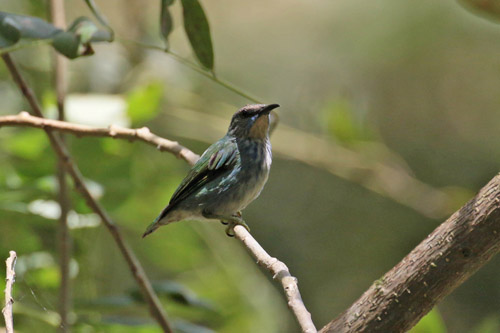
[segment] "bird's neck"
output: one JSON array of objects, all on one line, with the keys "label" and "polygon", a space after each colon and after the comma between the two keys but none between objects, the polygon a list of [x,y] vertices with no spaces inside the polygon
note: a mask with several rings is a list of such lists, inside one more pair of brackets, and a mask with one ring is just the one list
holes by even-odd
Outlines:
[{"label": "bird's neck", "polygon": [[267,138],[269,129],[269,116],[267,115],[263,115],[265,116],[261,116],[255,121],[250,129],[248,134],[249,138],[257,140],[262,140]]},{"label": "bird's neck", "polygon": [[269,140],[267,136],[265,138],[261,139],[243,138],[245,139],[236,139],[240,155],[242,161],[242,165],[247,167],[253,169],[257,166],[261,167],[261,164],[265,164],[268,168],[270,166],[271,154],[271,145]]}]

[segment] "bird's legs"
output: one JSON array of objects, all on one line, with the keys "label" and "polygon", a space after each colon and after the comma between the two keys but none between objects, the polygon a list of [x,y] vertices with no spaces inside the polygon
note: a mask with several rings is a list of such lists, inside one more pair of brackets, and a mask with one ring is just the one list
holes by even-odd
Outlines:
[{"label": "bird's legs", "polygon": [[237,225],[241,225],[246,228],[249,232],[250,231],[249,227],[242,218],[242,215],[240,211],[239,211],[234,214],[230,216],[226,216],[214,214],[208,212],[204,212],[202,213],[205,218],[212,219],[218,219],[220,220],[222,224],[227,225],[225,232],[230,237],[234,237],[234,227]]}]

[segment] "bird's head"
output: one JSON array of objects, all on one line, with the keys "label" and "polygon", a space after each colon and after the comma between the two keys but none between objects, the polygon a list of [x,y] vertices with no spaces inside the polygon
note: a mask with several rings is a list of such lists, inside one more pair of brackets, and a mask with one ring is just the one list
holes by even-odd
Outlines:
[{"label": "bird's head", "polygon": [[268,135],[269,129],[269,113],[280,105],[276,104],[254,104],[252,105],[247,105],[238,110],[233,116],[229,127],[228,134],[240,138],[249,138],[259,140],[265,139]]}]

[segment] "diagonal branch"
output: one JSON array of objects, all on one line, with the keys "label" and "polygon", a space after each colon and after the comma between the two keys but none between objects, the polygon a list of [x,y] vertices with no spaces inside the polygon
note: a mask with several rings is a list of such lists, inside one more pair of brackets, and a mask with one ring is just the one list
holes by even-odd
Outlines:
[{"label": "diagonal branch", "polygon": [[295,316],[301,328],[303,333],[316,333],[317,331],[312,320],[311,315],[306,308],[302,300],[298,286],[298,282],[296,278],[291,275],[287,266],[282,262],[275,258],[270,256],[251,235],[246,228],[238,224],[234,229],[235,237],[239,239],[247,248],[251,253],[253,257],[257,260],[257,264],[270,271],[274,279],[281,283],[282,286],[287,299],[288,306]]},{"label": "diagonal branch", "polygon": [[441,300],[466,280],[500,251],[500,174],[498,174],[472,199],[437,228],[397,265],[376,282],[348,309],[322,329],[321,333],[366,332],[405,332],[412,327]]},{"label": "diagonal branch", "polygon": [[[199,157],[193,152],[177,143],[157,136],[151,133],[148,128],[144,127],[139,129],[129,129],[112,126],[109,128],[96,128],[84,125],[75,124],[62,121],[44,119],[32,116],[25,112],[22,112],[18,115],[0,117],[0,127],[5,126],[18,126],[39,128],[60,131],[79,136],[107,137],[125,139],[130,141],[139,140],[157,147],[161,151],[167,151],[183,159],[190,165],[194,165]],[[307,310],[301,298],[297,283],[297,279],[291,275],[286,265],[282,262],[270,256],[259,244],[245,228],[237,226],[235,228],[235,235],[247,248],[259,265],[269,270],[272,274],[274,279],[282,284],[287,299],[288,305],[292,311],[300,325],[303,332],[312,333],[317,331],[311,319],[311,315]]]},{"label": "diagonal branch", "polygon": [[[54,150],[63,163],[68,173],[73,179],[76,189],[85,200],[87,204],[101,219],[111,234],[119,249],[126,261],[133,276],[148,304],[151,315],[155,319],[165,332],[173,332],[170,324],[158,298],[153,289],[150,282],[143,269],[139,261],[130,247],[126,242],[117,226],[97,201],[93,198],[85,184],[81,173],[77,166],[73,161],[67,150],[65,145],[57,135],[49,128],[44,128],[47,135]],[[4,54],[2,57],[14,80],[38,117],[43,118],[40,106],[35,96],[24,80],[9,54]]]},{"label": "diagonal branch", "polygon": [[12,288],[15,281],[15,277],[16,275],[14,270],[17,258],[17,255],[15,251],[9,251],[9,257],[6,261],[6,276],[5,299],[5,307],[1,310],[4,316],[5,322],[5,333],[14,333],[13,323],[12,306],[14,302],[12,295]]}]

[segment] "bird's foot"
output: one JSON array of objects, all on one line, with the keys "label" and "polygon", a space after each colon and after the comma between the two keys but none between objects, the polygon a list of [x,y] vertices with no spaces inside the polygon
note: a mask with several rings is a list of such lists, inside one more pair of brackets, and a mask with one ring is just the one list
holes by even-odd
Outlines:
[{"label": "bird's foot", "polygon": [[229,237],[233,237],[235,236],[234,231],[235,226],[240,225],[244,227],[249,231],[251,230],[250,229],[241,216],[242,216],[241,212],[239,211],[230,216],[226,216],[214,214],[210,213],[211,212],[204,211],[203,214],[204,217],[210,219],[219,219],[222,224],[227,225],[225,232]]},{"label": "bird's foot", "polygon": [[[239,211],[237,212],[231,216],[239,218],[241,219],[242,215],[241,211]],[[225,220],[221,220],[220,222],[224,225],[227,225],[231,223]]]},{"label": "bird's foot", "polygon": [[243,226],[246,230],[250,232],[250,228],[249,227],[241,217],[232,217],[234,218],[229,221],[228,220],[228,225],[225,230],[227,236],[232,237],[234,237],[235,236],[234,229],[237,225],[239,225]]}]

